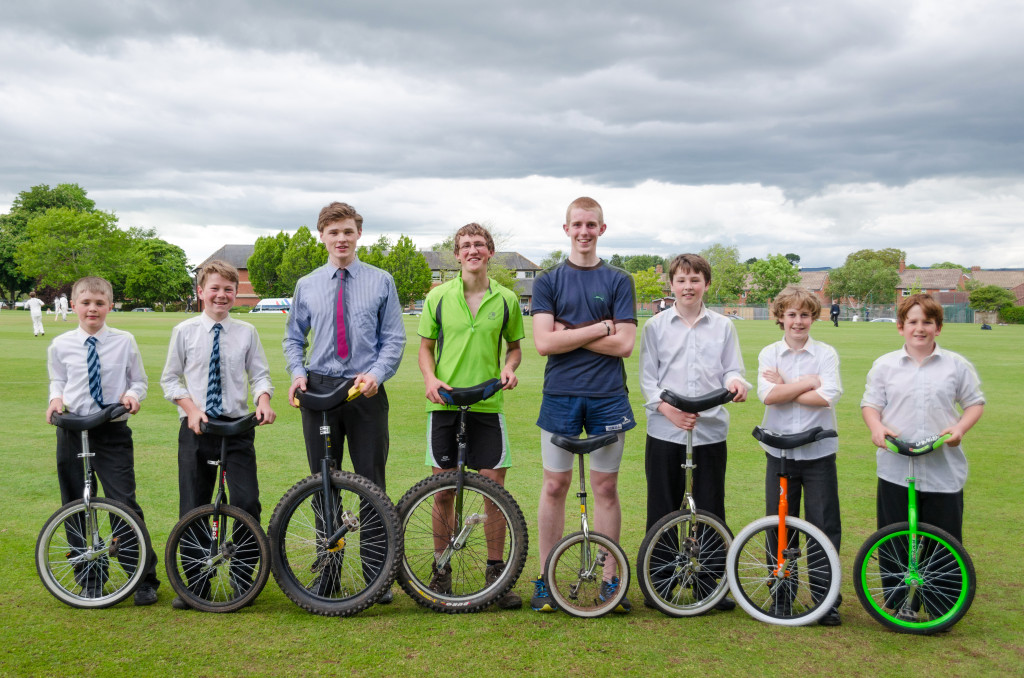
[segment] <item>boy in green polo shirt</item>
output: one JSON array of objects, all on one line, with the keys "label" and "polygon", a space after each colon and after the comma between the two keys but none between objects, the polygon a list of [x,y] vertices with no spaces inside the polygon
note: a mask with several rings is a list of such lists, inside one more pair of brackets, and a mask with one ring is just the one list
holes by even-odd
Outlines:
[{"label": "boy in green polo shirt", "polygon": [[[473,386],[499,376],[504,388],[490,398],[473,405],[468,413],[467,428],[468,448],[466,465],[502,485],[511,462],[503,410],[503,391],[512,389],[518,384],[515,372],[521,361],[520,340],[525,336],[518,296],[487,276],[487,263],[495,253],[492,235],[479,224],[471,223],[459,229],[454,238],[454,253],[461,267],[461,276],[431,290],[425,300],[418,330],[421,340],[418,362],[425,381],[428,417],[426,464],[437,474],[457,465],[456,429],[457,409],[444,403],[437,390]],[[497,580],[504,568],[502,535],[488,536],[489,547],[487,581]],[[449,564],[440,570],[435,569],[429,588],[437,592],[451,593],[451,568]],[[519,608],[522,600],[514,591],[510,591],[496,602],[503,609]],[[500,362],[502,339],[508,344],[503,367]],[[443,511],[444,507],[436,506],[434,511]]]}]

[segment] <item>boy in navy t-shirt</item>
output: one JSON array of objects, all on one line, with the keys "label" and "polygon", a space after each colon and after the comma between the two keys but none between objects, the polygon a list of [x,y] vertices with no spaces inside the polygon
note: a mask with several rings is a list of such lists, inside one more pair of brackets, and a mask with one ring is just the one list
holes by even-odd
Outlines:
[{"label": "boy in navy t-shirt", "polygon": [[[553,433],[577,438],[586,429],[588,436],[618,431],[618,441],[590,454],[591,483],[595,496],[595,530],[618,541],[622,519],[616,482],[624,445],[624,432],[636,426],[627,393],[623,359],[632,353],[636,335],[635,294],[631,275],[600,260],[596,252],[597,239],[607,230],[600,204],[589,198],[579,198],[569,205],[563,229],[572,242],[568,259],[549,269],[535,281],[533,294],[534,342],[539,354],[547,356],[542,403],[537,423],[541,430],[541,446],[544,474],[538,512],[538,537],[541,568],[564,529],[565,500],[572,477],[574,456],[549,442]],[[535,580],[536,593],[531,602],[534,610],[551,613],[557,609],[542,576]],[[619,584],[618,575],[606,570],[602,590],[611,594]],[[625,597],[616,611],[629,612],[630,604]]]}]

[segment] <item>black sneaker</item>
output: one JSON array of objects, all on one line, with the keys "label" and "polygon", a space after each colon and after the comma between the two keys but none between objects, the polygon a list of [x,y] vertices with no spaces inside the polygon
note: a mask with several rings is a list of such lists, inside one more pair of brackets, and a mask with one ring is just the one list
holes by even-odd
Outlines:
[{"label": "black sneaker", "polygon": [[[519,609],[522,605],[522,598],[512,590],[509,590],[501,597],[496,602],[499,609]],[[486,566],[485,575],[486,584],[491,585],[499,578],[504,571],[506,564],[502,562]]]},{"label": "black sneaker", "polygon": [[[620,581],[618,576],[614,576],[611,581],[602,581],[599,595],[601,602],[614,597],[619,586]],[[629,613],[632,608],[630,601],[624,596],[613,611],[622,614]]]},{"label": "black sneaker", "polygon": [[825,615],[818,620],[818,624],[822,626],[834,627],[842,625],[841,618],[837,607],[832,607]]},{"label": "black sneaker", "polygon": [[730,611],[735,610],[736,604],[733,600],[728,597],[723,597],[714,607],[715,610],[722,611]]},{"label": "black sneaker", "polygon": [[154,604],[158,601],[157,591],[152,585],[144,583],[137,588],[134,593],[134,604],[137,606],[146,606]]},{"label": "black sneaker", "polygon": [[558,611],[558,606],[551,596],[546,583],[542,578],[533,581],[535,588],[535,593],[531,600],[531,608],[535,611],[549,613]]},{"label": "black sneaker", "polygon": [[84,583],[81,593],[84,598],[95,599],[103,597],[104,593],[103,588],[103,583],[98,580],[94,580]]},{"label": "black sneaker", "polygon": [[179,610],[187,610],[192,608],[184,599],[179,596],[175,596],[171,603],[173,608]]},{"label": "black sneaker", "polygon": [[393,592],[390,588],[385,591],[383,595],[377,600],[377,604],[385,605],[393,603],[394,596]]}]

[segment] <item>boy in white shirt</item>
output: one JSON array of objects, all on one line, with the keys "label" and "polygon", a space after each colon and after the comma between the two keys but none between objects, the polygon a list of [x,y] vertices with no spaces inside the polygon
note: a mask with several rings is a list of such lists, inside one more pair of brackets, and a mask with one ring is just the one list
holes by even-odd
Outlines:
[{"label": "boy in white shirt", "polygon": [[[772,313],[784,334],[783,340],[769,345],[760,352],[758,360],[758,397],[766,406],[762,427],[780,434],[798,433],[816,426],[836,430],[835,406],[842,393],[838,356],[833,347],[810,338],[810,328],[821,312],[820,301],[806,288],[792,286],[784,289],[772,302]],[[838,552],[841,539],[841,525],[836,464],[837,438],[827,438],[787,451],[788,497],[790,515],[799,516],[800,500],[803,493],[805,519],[826,533]],[[766,452],[765,496],[766,516],[778,513],[780,450],[761,443]],[[838,603],[817,622],[825,626],[841,625]]]},{"label": "boy in white shirt", "polygon": [[[698,508],[709,511],[725,522],[725,504],[724,500],[729,414],[724,406],[715,407],[697,416],[680,411],[660,399],[661,390],[668,389],[687,397],[696,397],[724,387],[736,394],[732,402],[743,402],[751,385],[744,379],[745,370],[733,321],[705,307],[703,297],[711,277],[711,267],[704,258],[694,254],[683,254],[674,258],[669,267],[670,285],[676,300],[672,307],[648,320],[641,336],[640,375],[648,421],[645,457],[647,488],[647,531],[665,515],[679,509],[685,490],[684,471],[687,431],[693,430],[694,452],[693,497]],[[733,600],[724,597],[715,608],[725,611],[735,608]]]},{"label": "boy in white shirt", "polygon": [[32,323],[34,336],[45,335],[45,332],[42,317],[42,309],[44,306],[43,302],[37,298],[34,291],[29,291],[29,298],[25,303],[29,310]]},{"label": "boy in white shirt", "polygon": [[897,328],[906,341],[902,348],[877,358],[868,374],[865,393],[861,403],[863,418],[871,433],[872,442],[878,447],[876,452],[878,481],[876,500],[878,528],[908,520],[907,485],[908,464],[906,458],[885,450],[886,434],[912,442],[938,434],[951,436],[941,448],[914,461],[919,519],[946,531],[962,542],[963,490],[968,470],[966,458],[960,444],[964,436],[982,416],[985,401],[978,376],[971,363],[957,353],[940,348],[935,341],[942,329],[943,307],[929,294],[915,294],[903,299],[898,308]]},{"label": "boy in white shirt", "polygon": [[[199,296],[204,305],[202,314],[178,324],[173,330],[161,384],[166,399],[177,404],[181,420],[178,439],[179,493],[179,517],[210,501],[219,470],[206,461],[220,458],[220,438],[201,435],[200,424],[211,419],[236,420],[248,415],[247,393],[251,389],[260,425],[271,424],[276,416],[269,403],[273,392],[267,360],[255,328],[249,323],[230,318],[229,313],[237,295],[238,273],[234,267],[219,259],[204,264],[197,273]],[[260,522],[261,512],[254,444],[255,432],[251,428],[247,433],[228,439],[225,464],[231,504],[247,512]],[[188,604],[178,596],[171,602],[176,609],[188,609]]]},{"label": "boy in white shirt", "polygon": [[[112,287],[108,281],[99,277],[85,277],[75,282],[72,291],[72,306],[79,320],[79,327],[56,337],[49,347],[48,360],[50,403],[45,415],[48,423],[52,414],[66,411],[75,415],[95,414],[104,406],[119,402],[132,414],[137,413],[148,389],[148,382],[136,341],[130,333],[105,326],[105,319],[112,306]],[[91,466],[102,485],[106,497],[126,504],[144,521],[143,511],[136,500],[132,433],[126,416],[103,424],[89,431],[90,451],[95,453]],[[82,497],[84,489],[84,476],[82,464],[77,455],[81,452],[81,438],[79,432],[57,427],[57,475],[63,504]],[[134,593],[135,605],[149,605],[156,602],[159,583],[155,570],[157,557],[151,548],[143,580]],[[94,394],[89,373],[89,355],[92,351],[99,366],[100,381]],[[103,582],[86,580],[83,584],[83,592],[94,597],[103,596]]]}]

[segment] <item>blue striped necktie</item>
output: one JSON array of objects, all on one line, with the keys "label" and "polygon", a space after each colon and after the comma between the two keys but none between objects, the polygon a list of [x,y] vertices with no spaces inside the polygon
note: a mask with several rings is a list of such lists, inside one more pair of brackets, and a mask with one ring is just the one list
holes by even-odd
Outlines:
[{"label": "blue striped necktie", "polygon": [[87,351],[87,363],[90,394],[94,400],[100,407],[104,406],[101,380],[100,365],[96,347],[97,341],[96,337],[91,336],[86,339]]},{"label": "blue striped necktie", "polygon": [[213,326],[214,335],[210,359],[206,405],[205,409],[208,416],[215,418],[220,416],[223,411],[220,360],[220,333],[223,325],[218,323]]}]

